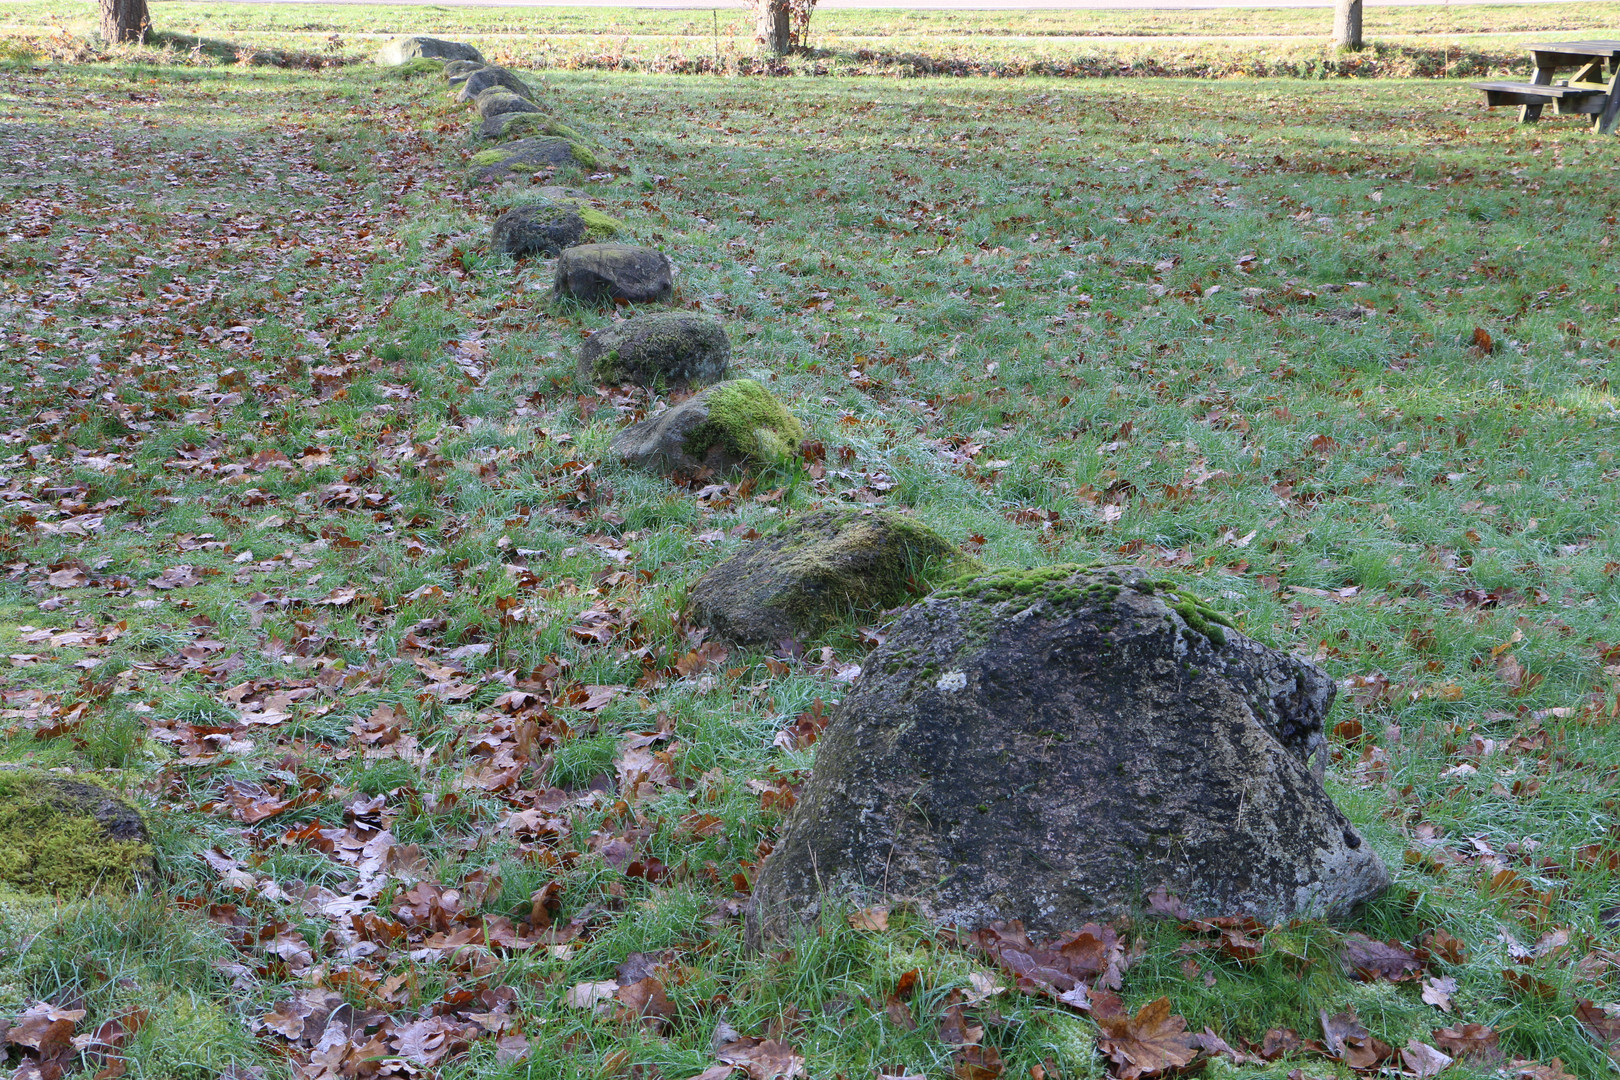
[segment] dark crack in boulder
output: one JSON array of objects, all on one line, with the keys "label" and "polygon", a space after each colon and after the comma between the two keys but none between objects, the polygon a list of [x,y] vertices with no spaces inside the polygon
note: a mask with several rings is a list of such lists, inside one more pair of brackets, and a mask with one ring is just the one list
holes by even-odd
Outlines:
[{"label": "dark crack in boulder", "polygon": [[0,768],[0,892],[11,890],[25,894],[81,897],[97,891],[126,892],[155,871],[154,851],[144,822],[139,813],[104,787],[87,780],[26,768]]},{"label": "dark crack in boulder", "polygon": [[649,312],[613,324],[592,334],[582,345],[578,361],[578,378],[587,385],[632,383],[640,386],[682,388],[722,381],[727,377],[731,352],[730,340],[723,325],[716,317],[693,312]]},{"label": "dark crack in boulder", "polygon": [[854,903],[907,899],[934,922],[970,929],[1017,918],[1033,932],[1054,933],[1139,910],[1145,894],[1161,885],[1198,916],[1247,915],[1270,922],[1341,913],[1383,891],[1390,879],[1383,863],[1329,798],[1308,758],[1323,749],[1323,721],[1336,692],[1333,682],[1312,664],[1247,639],[1197,598],[1135,570],[1070,567],[992,573],[954,583],[902,615],[839,707],[818,744],[815,768],[758,878],[747,923],[751,942],[782,938],[798,921],[815,918],[824,894]]},{"label": "dark crack in boulder", "polygon": [[610,449],[614,456],[627,464],[663,473],[679,472],[697,475],[726,472],[761,465],[782,465],[797,451],[805,435],[799,421],[759,383],[751,379],[736,379],[711,386],[657,415],[627,427],[613,439]]},{"label": "dark crack in boulder", "polygon": [[667,257],[657,250],[623,243],[584,244],[567,250],[558,261],[554,282],[554,295],[588,304],[640,304],[666,302],[673,293],[673,269]]},{"label": "dark crack in boulder", "polygon": [[448,61],[462,60],[483,63],[482,54],[472,45],[423,36],[411,36],[392,40],[381,48],[376,57],[377,64],[384,66],[397,66],[419,58],[438,59]]},{"label": "dark crack in boulder", "polygon": [[926,591],[930,583],[957,574],[965,562],[950,542],[923,524],[898,513],[869,509],[814,512],[793,519],[773,533],[752,541],[735,554],[712,567],[691,588],[687,605],[688,619],[735,643],[771,646],[786,640],[808,641],[839,625],[874,616]]}]

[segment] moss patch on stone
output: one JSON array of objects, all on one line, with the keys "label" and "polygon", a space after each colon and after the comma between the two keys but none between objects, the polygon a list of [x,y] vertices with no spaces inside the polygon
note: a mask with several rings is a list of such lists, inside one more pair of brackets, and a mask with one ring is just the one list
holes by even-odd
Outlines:
[{"label": "moss patch on stone", "polygon": [[584,145],[588,140],[578,130],[554,117],[536,113],[515,113],[503,122],[500,131],[500,137],[539,136],[552,136],[566,139],[575,144]]},{"label": "moss patch on stone", "polygon": [[1128,580],[1118,572],[1090,564],[1060,564],[1024,569],[1004,569],[956,579],[937,591],[937,597],[971,599],[994,603],[1017,599],[1064,604],[1100,604],[1115,601],[1124,587],[1150,595],[1161,593],[1166,604],[1182,619],[1187,628],[1208,638],[1215,645],[1225,644],[1225,629],[1234,627],[1230,620],[1201,598],[1169,580]]},{"label": "moss patch on stone", "polygon": [[897,606],[960,570],[964,559],[947,539],[915,520],[893,512],[853,510],[817,512],[792,521],[711,569],[693,587],[690,606],[694,617],[726,637],[744,643],[774,643],[789,635],[807,641],[832,627]]},{"label": "moss patch on stone", "polygon": [[570,140],[572,154],[581,165],[588,169],[594,169],[598,167],[598,159],[595,153],[580,142]]},{"label": "moss patch on stone", "polygon": [[489,149],[474,154],[470,160],[470,165],[477,167],[485,167],[499,164],[512,154],[508,151],[501,149]]},{"label": "moss patch on stone", "polygon": [[0,881],[21,892],[39,894],[86,894],[98,889],[125,890],[153,869],[154,852],[137,815],[92,781],[27,770],[0,770]]},{"label": "moss patch on stone", "polygon": [[435,58],[419,57],[397,66],[385,69],[385,77],[398,80],[405,80],[430,75],[442,75],[445,67],[445,61]]},{"label": "moss patch on stone", "polygon": [[709,418],[690,433],[686,441],[686,451],[701,459],[709,447],[719,443],[733,457],[771,463],[784,462],[795,453],[804,437],[803,425],[762,385],[753,379],[738,379],[715,385],[704,398]]}]

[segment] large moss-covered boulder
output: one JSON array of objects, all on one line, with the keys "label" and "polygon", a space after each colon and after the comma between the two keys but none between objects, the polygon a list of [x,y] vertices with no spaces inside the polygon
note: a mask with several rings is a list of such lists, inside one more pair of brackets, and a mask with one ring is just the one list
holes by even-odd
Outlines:
[{"label": "large moss-covered boulder", "polygon": [[383,77],[399,81],[407,81],[441,73],[445,65],[444,61],[431,58],[417,58],[401,65],[387,67],[383,72]]},{"label": "large moss-covered boulder", "polygon": [[797,450],[805,435],[799,421],[759,383],[750,379],[737,379],[716,384],[651,418],[627,427],[612,440],[610,451],[624,463],[660,472],[719,473],[752,466],[784,464]]},{"label": "large moss-covered boulder", "polygon": [[418,58],[429,58],[450,61],[458,60],[483,62],[482,54],[472,45],[423,36],[411,36],[392,40],[382,47],[376,57],[377,64],[384,66],[397,66]]},{"label": "large moss-covered boulder", "polygon": [[593,208],[583,199],[560,198],[520,204],[504,212],[493,224],[492,241],[495,249],[515,258],[533,256],[556,256],[564,249],[581,244],[607,241],[627,232],[623,223]]},{"label": "large moss-covered boulder", "polygon": [[30,894],[83,896],[96,891],[128,889],[155,870],[154,851],[140,813],[94,782],[37,770],[0,768],[0,889]]},{"label": "large moss-covered boulder", "polygon": [[570,249],[559,258],[554,279],[554,295],[588,304],[641,304],[667,301],[673,293],[673,268],[667,257],[657,250],[623,243],[584,244]]},{"label": "large moss-covered boulder", "polygon": [[579,379],[588,385],[632,383],[644,386],[661,386],[679,388],[722,381],[727,377],[731,352],[730,341],[722,323],[712,316],[693,312],[650,312],[616,323],[592,334],[582,345],[578,362]]},{"label": "large moss-covered boulder", "polygon": [[532,102],[534,98],[534,92],[528,83],[506,68],[490,65],[486,65],[471,71],[461,83],[457,96],[457,102],[467,102],[473,100],[483,91],[494,88],[504,89]]},{"label": "large moss-covered boulder", "polygon": [[691,588],[687,607],[690,620],[729,640],[746,645],[773,645],[784,640],[807,641],[838,625],[897,606],[940,579],[955,575],[965,562],[948,540],[904,514],[871,509],[847,509],[812,513],[791,520],[774,533],[750,542],[742,550],[711,568]]},{"label": "large moss-covered boulder", "polygon": [[478,129],[479,137],[485,139],[515,139],[537,136],[555,136],[583,145],[588,145],[588,140],[574,127],[538,110],[531,112],[514,112],[493,114],[481,119]]},{"label": "large moss-covered boulder", "polygon": [[1336,692],[1334,682],[1309,662],[1261,645],[1233,629],[1204,603],[1138,570],[1063,567],[993,573],[953,583],[900,616],[819,740],[815,768],[756,884],[748,931],[755,943],[784,934],[799,920],[815,917],[824,895],[863,904],[905,898],[931,919],[966,930],[1017,918],[1032,931],[1055,933],[1140,910],[1146,893],[1162,886],[1197,916],[1247,915],[1267,921],[1341,913],[1385,889],[1385,865],[1328,797],[1310,759],[1324,750],[1323,721]]},{"label": "large moss-covered boulder", "polygon": [[495,184],[518,179],[531,179],[535,174],[576,171],[595,167],[596,161],[588,149],[562,138],[543,137],[523,139],[474,154],[469,161],[468,185],[473,186]]}]

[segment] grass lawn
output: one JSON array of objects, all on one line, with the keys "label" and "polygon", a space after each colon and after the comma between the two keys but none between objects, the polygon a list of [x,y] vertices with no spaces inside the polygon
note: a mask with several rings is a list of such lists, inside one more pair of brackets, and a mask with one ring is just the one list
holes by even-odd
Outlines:
[{"label": "grass lawn", "polygon": [[[329,59],[368,58],[384,36],[438,32],[452,19],[459,34],[502,62],[551,70],[595,69],[679,74],[773,72],[821,75],[1159,75],[1213,77],[1475,77],[1529,73],[1523,42],[1529,38],[1604,37],[1620,32],[1620,3],[1605,0],[1519,5],[1440,4],[1366,9],[1367,51],[1343,55],[1331,47],[1331,9],[1047,11],[824,11],[814,15],[809,53],[764,66],[754,54],[752,14],[742,5],[693,10],[465,7],[450,9],[430,5],[233,3],[216,0],[152,0],[152,21],[161,38],[182,53],[199,43],[229,63],[235,50],[223,41],[251,40],[266,59],[278,50],[299,50]],[[86,35],[96,28],[96,9],[77,0],[0,0],[0,33],[33,37],[53,55],[72,53],[61,35]]]},{"label": "grass lawn", "polygon": [[[597,139],[620,168],[575,181],[677,264],[679,303],[726,320],[740,371],[767,382],[827,448],[823,467],[690,489],[613,465],[607,441],[652,400],[574,383],[580,335],[608,318],[549,300],[550,266],[491,255],[488,228],[502,198],[460,187],[470,122],[436,78],[195,63],[154,51],[96,64],[44,63],[11,48],[0,91],[0,759],[91,772],[150,808],[162,879],[145,896],[70,903],[0,900],[0,1017],[42,1000],[124,1026],[127,1076],[214,1076],[693,1077],[713,1065],[717,1025],[792,1048],[811,1077],[1103,1077],[1093,1022],[1048,999],[1013,992],[988,961],[896,913],[883,931],[838,920],[767,956],[743,949],[737,912],[815,748],[794,737],[845,691],[874,635],[851,627],[788,658],[706,645],[679,616],[686,582],[788,513],[845,502],[908,508],[995,567],[1104,559],[1149,565],[1209,598],[1255,639],[1312,656],[1346,688],[1333,714],[1329,789],[1390,865],[1397,885],[1353,920],[1281,928],[1242,948],[1157,920],[1122,926],[1129,1008],[1159,999],[1252,1057],[1209,1064],[1209,1076],[1349,1076],[1309,1045],[1264,1063],[1261,1048],[1322,1038],[1321,1015],[1348,1012],[1392,1047],[1484,1024],[1503,1058],[1458,1062],[1448,1077],[1605,1075],[1618,956],[1616,477],[1615,145],[1569,118],[1522,129],[1454,81],[714,79],[561,70],[534,76],[549,104]],[[1340,954],[1355,933],[1425,951],[1423,978],[1359,980]],[[955,992],[981,1045],[970,1054],[945,1043]],[[495,15],[437,12],[445,36]]]}]

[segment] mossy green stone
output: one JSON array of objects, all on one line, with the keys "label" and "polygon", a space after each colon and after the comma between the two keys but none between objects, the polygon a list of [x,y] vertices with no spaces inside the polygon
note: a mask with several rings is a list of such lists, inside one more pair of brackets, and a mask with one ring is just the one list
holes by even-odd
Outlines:
[{"label": "mossy green stone", "polygon": [[28,769],[0,769],[0,883],[23,893],[51,895],[71,894],[82,895],[101,889],[124,891],[154,870],[154,854],[140,815],[96,782]]},{"label": "mossy green stone", "polygon": [[443,72],[446,63],[440,59],[423,57],[410,60],[401,65],[385,69],[384,77],[395,79],[410,79]]},{"label": "mossy green stone", "polygon": [[714,386],[707,395],[708,420],[686,436],[685,447],[688,453],[700,458],[711,445],[720,444],[732,457],[768,462],[782,462],[795,453],[804,436],[802,425],[763,385],[752,379],[736,379]]},{"label": "mossy green stone", "polygon": [[914,519],[889,511],[851,509],[811,513],[797,518],[718,564],[693,585],[688,605],[691,618],[731,641],[766,646],[788,638],[805,642],[836,626],[875,615],[927,590],[931,583],[958,571],[964,559],[948,540]]}]

